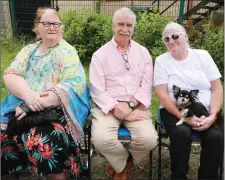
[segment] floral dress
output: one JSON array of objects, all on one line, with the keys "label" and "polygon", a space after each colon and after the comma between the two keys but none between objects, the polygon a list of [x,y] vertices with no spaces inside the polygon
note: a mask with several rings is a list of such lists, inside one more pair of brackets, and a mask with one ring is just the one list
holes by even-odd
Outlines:
[{"label": "floral dress", "polygon": [[[12,137],[8,137],[2,130],[1,135],[1,170],[2,176],[6,174],[22,170],[23,169],[32,169],[41,175],[58,174],[63,172],[67,172],[75,179],[79,179],[82,172],[86,172],[87,168],[86,163],[78,145],[83,136],[83,132],[82,128],[90,110],[90,101],[89,90],[86,83],[85,74],[76,51],[75,48],[62,39],[59,44],[51,48],[48,52],[44,53],[40,56],[36,56],[36,51],[42,42],[40,41],[34,44],[29,45],[22,49],[16,57],[14,61],[11,65],[5,72],[4,74],[11,73],[23,76],[26,81],[30,86],[32,90],[40,92],[53,91],[57,94],[61,102],[61,108],[64,115],[55,121],[44,125],[39,125]],[[1,105],[1,115],[2,117],[9,112],[14,111],[17,106],[23,102],[22,100],[10,94],[9,94]],[[1,123],[7,123],[6,118],[2,118]]]}]

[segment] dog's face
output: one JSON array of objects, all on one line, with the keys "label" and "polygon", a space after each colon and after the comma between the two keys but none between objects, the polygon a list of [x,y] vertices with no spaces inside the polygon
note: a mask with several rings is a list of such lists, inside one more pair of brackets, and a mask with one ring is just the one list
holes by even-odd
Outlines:
[{"label": "dog's face", "polygon": [[185,90],[181,90],[181,88],[180,88],[175,85],[173,85],[173,89],[174,97],[176,101],[177,106],[179,107],[183,107],[189,104],[190,103],[196,101],[194,100],[198,98],[197,97],[199,90],[193,90],[189,91]]}]

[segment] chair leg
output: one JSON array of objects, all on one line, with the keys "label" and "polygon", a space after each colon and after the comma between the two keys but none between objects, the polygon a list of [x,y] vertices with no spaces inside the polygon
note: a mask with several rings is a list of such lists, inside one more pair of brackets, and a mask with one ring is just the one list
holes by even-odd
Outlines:
[{"label": "chair leg", "polygon": [[158,180],[161,180],[161,153],[162,139],[162,128],[159,126],[161,125],[158,126],[159,130],[159,137],[158,152]]},{"label": "chair leg", "polygon": [[88,179],[91,180],[91,156],[92,152],[91,147],[91,129],[89,125],[88,130]]},{"label": "chair leg", "polygon": [[224,154],[223,152],[222,158],[220,164],[219,177],[220,180],[223,180],[223,173],[224,167],[223,169],[224,163]]},{"label": "chair leg", "polygon": [[15,179],[20,179],[20,172],[18,171],[16,171],[14,175]]},{"label": "chair leg", "polygon": [[151,150],[149,154],[149,180],[152,180],[152,156],[153,150]]}]

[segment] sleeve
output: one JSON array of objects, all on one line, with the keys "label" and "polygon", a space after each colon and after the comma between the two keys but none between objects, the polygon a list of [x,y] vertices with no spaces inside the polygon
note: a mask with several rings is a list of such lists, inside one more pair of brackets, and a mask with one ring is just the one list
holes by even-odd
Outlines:
[{"label": "sleeve", "polygon": [[164,84],[168,84],[168,74],[166,70],[162,64],[160,63],[158,58],[157,57],[155,62],[154,69],[154,87],[158,85]]},{"label": "sleeve", "polygon": [[67,121],[70,125],[71,134],[75,142],[81,137],[83,136],[83,131],[82,127],[84,126],[85,121],[89,114],[90,108],[90,95],[88,87],[86,81],[85,73],[82,65],[80,61],[76,50],[71,48],[69,49],[66,48],[57,50],[56,56],[58,60],[59,72],[59,83],[55,86],[46,91],[50,90],[56,93],[59,97],[64,114]]},{"label": "sleeve", "polygon": [[24,77],[25,76],[25,72],[27,63],[30,53],[30,45],[28,45],[24,47],[17,55],[11,64],[4,72],[4,74],[16,74]]},{"label": "sleeve", "polygon": [[116,104],[118,104],[118,102],[111,97],[105,90],[105,77],[104,73],[103,66],[100,61],[95,54],[92,57],[91,63],[90,66],[90,76],[89,74],[90,82],[90,93],[93,100],[97,106],[101,108],[102,111],[106,114],[108,114],[109,111],[113,109]]},{"label": "sleeve", "polygon": [[215,80],[221,78],[221,75],[218,69],[218,68],[215,63],[210,54],[206,51],[205,50],[206,55],[205,53],[205,58],[203,58],[203,70],[206,76],[209,81]]},{"label": "sleeve", "polygon": [[137,100],[141,103],[147,108],[151,105],[152,90],[153,80],[153,68],[151,55],[149,53],[147,49],[145,49],[144,54],[145,63],[144,66],[144,71],[143,76],[141,81],[141,85],[138,90],[136,93],[135,91],[134,98]]}]

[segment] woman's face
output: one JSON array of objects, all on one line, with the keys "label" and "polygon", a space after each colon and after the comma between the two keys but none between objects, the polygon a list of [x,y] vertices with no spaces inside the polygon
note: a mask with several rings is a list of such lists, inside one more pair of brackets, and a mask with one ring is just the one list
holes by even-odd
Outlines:
[{"label": "woman's face", "polygon": [[171,29],[168,29],[164,34],[163,40],[166,46],[171,53],[180,53],[184,52],[184,49],[187,48],[187,40],[188,42],[187,35],[185,33]]},{"label": "woman's face", "polygon": [[43,14],[38,25],[38,29],[37,29],[43,41],[55,42],[59,42],[62,36],[62,29],[61,22],[58,16],[51,10],[46,10]]}]

